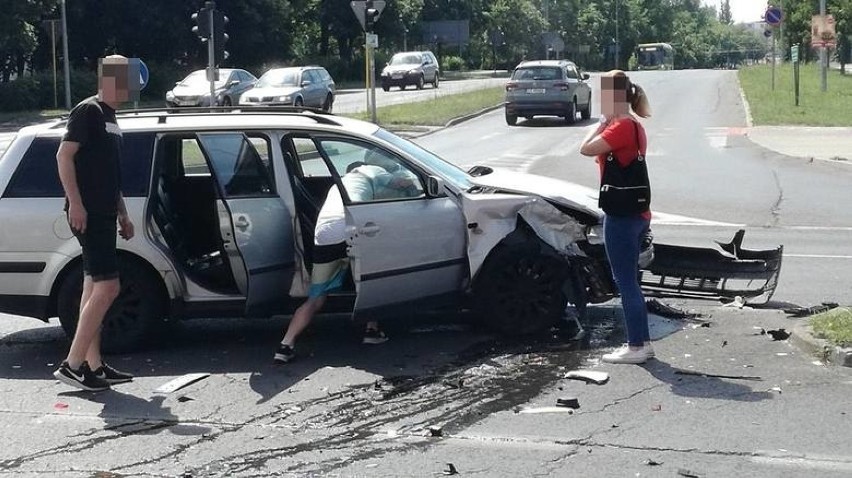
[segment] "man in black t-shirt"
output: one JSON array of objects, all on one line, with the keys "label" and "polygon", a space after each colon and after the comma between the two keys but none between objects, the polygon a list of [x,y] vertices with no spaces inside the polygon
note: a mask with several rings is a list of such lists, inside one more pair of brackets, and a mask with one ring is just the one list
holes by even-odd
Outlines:
[{"label": "man in black t-shirt", "polygon": [[66,210],[69,224],[81,246],[84,276],[79,318],[74,337],[67,358],[53,374],[56,378],[66,384],[86,390],[95,391],[108,389],[113,384],[131,381],[132,375],[117,371],[103,362],[100,351],[100,331],[105,315],[120,291],[116,246],[116,231],[127,241],[134,237],[134,227],[128,216],[121,192],[120,160],[122,136],[116,120],[115,109],[139,92],[138,66],[135,72],[133,66],[139,60],[113,55],[99,61],[99,93],[82,101],[71,111],[66,130],[57,154],[59,175],[66,195]]}]

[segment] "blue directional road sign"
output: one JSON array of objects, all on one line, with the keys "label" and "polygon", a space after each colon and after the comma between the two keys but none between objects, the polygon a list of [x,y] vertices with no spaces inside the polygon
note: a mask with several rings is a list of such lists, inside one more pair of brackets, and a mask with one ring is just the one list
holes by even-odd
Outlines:
[{"label": "blue directional road sign", "polygon": [[145,88],[149,80],[149,72],[148,68],[144,62],[140,58],[139,62],[140,82],[140,90]]},{"label": "blue directional road sign", "polygon": [[774,26],[780,25],[783,20],[783,12],[780,8],[772,6],[768,8],[765,12],[764,19],[767,24]]}]

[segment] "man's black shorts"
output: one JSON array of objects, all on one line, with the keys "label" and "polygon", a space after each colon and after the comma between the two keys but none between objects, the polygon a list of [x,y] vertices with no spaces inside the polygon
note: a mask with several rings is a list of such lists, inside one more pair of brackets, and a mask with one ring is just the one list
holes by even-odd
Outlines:
[{"label": "man's black shorts", "polygon": [[83,249],[82,253],[84,273],[91,276],[93,281],[103,281],[118,278],[118,269],[116,245],[117,227],[117,217],[114,215],[88,214],[85,234],[73,231]]}]

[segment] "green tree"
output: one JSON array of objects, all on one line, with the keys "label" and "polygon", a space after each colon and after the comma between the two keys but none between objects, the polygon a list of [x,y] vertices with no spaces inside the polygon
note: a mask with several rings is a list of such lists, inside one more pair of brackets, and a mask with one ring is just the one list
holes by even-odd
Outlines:
[{"label": "green tree", "polygon": [[722,24],[729,25],[733,25],[733,19],[731,10],[730,5],[730,0],[723,0],[723,1],[720,7],[719,16],[719,20]]},{"label": "green tree", "polygon": [[57,0],[0,0],[0,54],[0,82],[8,82],[13,73],[19,76],[23,75],[38,45],[38,30],[43,16],[55,7]]}]

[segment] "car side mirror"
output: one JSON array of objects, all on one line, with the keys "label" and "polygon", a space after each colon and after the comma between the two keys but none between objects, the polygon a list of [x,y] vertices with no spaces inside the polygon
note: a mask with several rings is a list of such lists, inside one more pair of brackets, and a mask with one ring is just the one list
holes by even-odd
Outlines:
[{"label": "car side mirror", "polygon": [[311,84],[311,81],[309,80],[305,80],[301,82],[301,86],[303,87],[307,86]]},{"label": "car side mirror", "polygon": [[590,79],[590,75],[587,73],[583,73],[582,76],[583,80],[588,80]]},{"label": "car side mirror", "polygon": [[230,88],[231,87],[236,86],[240,84],[240,81],[238,80],[233,80],[228,84]]},{"label": "car side mirror", "polygon": [[426,191],[427,197],[431,198],[435,198],[444,196],[444,187],[445,185],[443,179],[435,176],[428,176],[427,181],[426,187]]}]

